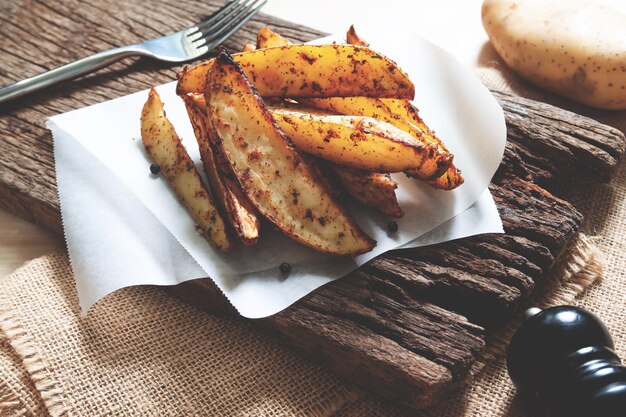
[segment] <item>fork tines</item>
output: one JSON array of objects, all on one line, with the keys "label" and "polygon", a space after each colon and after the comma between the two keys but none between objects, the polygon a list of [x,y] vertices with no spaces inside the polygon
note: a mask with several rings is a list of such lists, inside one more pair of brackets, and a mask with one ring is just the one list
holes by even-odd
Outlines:
[{"label": "fork tines", "polygon": [[268,0],[232,0],[209,16],[190,29],[187,35],[190,39],[196,48],[205,47],[210,51],[222,43],[244,24],[254,16]]}]

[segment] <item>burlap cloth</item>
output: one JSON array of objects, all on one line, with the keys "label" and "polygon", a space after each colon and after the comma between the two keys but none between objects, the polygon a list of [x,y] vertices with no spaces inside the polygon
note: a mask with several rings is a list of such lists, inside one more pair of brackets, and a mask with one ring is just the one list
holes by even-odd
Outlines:
[{"label": "burlap cloth", "polygon": [[[421,413],[400,409],[360,390],[296,353],[291,348],[249,321],[206,314],[168,295],[158,287],[143,287],[120,290],[96,305],[87,318],[80,320],[77,297],[67,255],[59,253],[34,260],[0,282],[0,416],[28,415],[125,416],[147,415],[154,416],[198,415],[207,416],[324,416],[349,417],[422,415],[427,416],[525,416],[507,376],[503,361],[506,342],[519,319],[492,335],[485,352],[473,368],[467,385],[443,404]],[[583,184],[570,181],[561,185],[562,194],[575,203],[586,216],[586,230],[593,238],[582,235],[569,251],[570,256],[555,269],[551,282],[532,303],[542,305],[569,303],[584,306],[602,317],[615,339],[618,354],[626,358],[626,247],[624,229],[626,222],[626,167],[624,163],[612,185]],[[514,78],[505,79],[497,67],[479,69],[479,74],[488,85],[502,89],[514,89],[524,95],[550,101]],[[626,113],[599,112],[591,115],[624,130]],[[606,255],[606,272],[601,280],[603,264],[596,246]]]}]

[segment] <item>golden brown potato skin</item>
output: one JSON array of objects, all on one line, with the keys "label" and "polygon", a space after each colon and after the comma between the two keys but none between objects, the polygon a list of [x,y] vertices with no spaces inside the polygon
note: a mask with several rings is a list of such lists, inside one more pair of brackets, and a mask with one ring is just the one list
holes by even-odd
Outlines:
[{"label": "golden brown potato skin", "polygon": [[376,243],[363,232],[343,208],[337,203],[316,178],[304,160],[276,124],[260,96],[248,80],[240,67],[223,48],[208,75],[205,94],[209,118],[220,140],[221,148],[231,167],[242,189],[259,212],[290,237],[299,242],[323,252],[339,255],[354,255],[370,251]]},{"label": "golden brown potato skin", "polygon": [[257,49],[254,44],[247,43],[243,45],[242,52],[248,52],[253,51]]},{"label": "golden brown potato skin", "polygon": [[360,38],[356,32],[354,25],[351,25],[346,35],[346,42],[349,44],[363,46],[369,46],[369,44]]},{"label": "golden brown potato skin", "polygon": [[[326,160],[345,166],[377,172],[399,172],[409,169],[423,170],[427,164],[433,149],[417,141],[408,133],[372,117],[333,114],[310,108],[295,106],[269,108],[281,128],[293,142],[298,149]],[[424,173],[431,176],[434,172]]]},{"label": "golden brown potato skin", "polygon": [[349,194],[356,200],[369,207],[375,208],[384,214],[398,218],[402,217],[404,214],[398,203],[395,191],[397,188],[397,184],[388,173],[378,173],[370,172],[339,166],[333,166],[333,170],[344,189]]},{"label": "golden brown potato skin", "polygon": [[[332,171],[344,190],[356,200],[370,207],[376,208],[383,213],[395,217],[402,217],[403,213],[398,204],[395,192],[397,185],[388,173],[377,173],[343,167],[335,164],[326,164],[325,169]],[[263,28],[259,32],[257,38],[257,48],[264,48],[292,44],[287,39],[267,28]],[[362,46],[369,46],[359,38],[353,26],[347,32],[347,43]],[[322,171],[320,176],[325,177]],[[336,188],[331,187],[336,193]]]},{"label": "golden brown potato skin", "polygon": [[264,27],[259,30],[257,34],[257,38],[256,47],[258,49],[275,47],[289,45],[292,43],[277,33],[273,31],[268,27]]},{"label": "golden brown potato skin", "polygon": [[142,141],[147,152],[150,156],[161,168],[163,174],[196,223],[196,228],[209,242],[222,251],[231,251],[235,245],[227,233],[225,224],[211,196],[205,187],[193,163],[170,122],[166,117],[162,102],[156,90],[152,88],[141,113],[141,129]]},{"label": "golden brown potato skin", "polygon": [[527,0],[485,0],[482,7],[482,22],[493,46],[506,64],[527,80],[551,91],[590,106],[605,109],[626,109],[626,15],[590,0],[553,0],[549,1]]},{"label": "golden brown potato skin", "polygon": [[[439,169],[432,178],[422,178],[419,172],[411,169],[405,173],[411,177],[424,180],[435,189],[452,190],[463,184],[464,180],[459,169],[452,162],[452,156],[448,151],[443,143],[423,121],[419,115],[418,110],[407,100],[365,100],[365,102],[349,101],[342,103],[340,99],[335,105],[336,107],[343,106],[345,111],[360,111],[368,115],[377,113],[378,117],[396,126],[437,147],[437,158]],[[357,35],[354,26],[351,26],[346,34],[347,43],[367,46],[366,42]]]},{"label": "golden brown potato skin", "polygon": [[[419,115],[418,109],[408,100],[381,99],[381,102],[388,106],[392,113],[396,115],[395,122],[389,122],[401,128],[405,127],[408,131],[417,133],[422,132],[422,138],[428,142],[438,147],[443,153],[450,155],[448,168],[444,170],[445,163],[440,164],[440,168],[443,173],[435,178],[427,181],[427,183],[434,188],[446,190],[451,190],[459,187],[464,183],[464,179],[461,174],[461,170],[456,167],[452,161],[452,155],[447,149],[444,144],[428,126],[424,122]],[[416,171],[409,171],[405,173],[411,177],[421,179]]]},{"label": "golden brown potato skin", "polygon": [[[280,47],[257,50],[233,55],[262,97],[340,97],[360,95],[375,97],[400,98],[413,99],[415,92],[414,86],[407,76],[393,61],[365,47],[346,45],[289,45]],[[204,92],[206,75],[215,60],[210,60],[191,68],[180,74],[177,86],[177,95]]]},{"label": "golden brown potato skin", "polygon": [[390,124],[408,133],[431,149],[429,157],[425,161],[420,170],[412,169],[405,171],[409,176],[426,181],[433,187],[450,190],[459,186],[464,182],[459,170],[452,164],[453,156],[446,148],[444,144],[424,122],[420,117],[416,108],[407,100],[379,99],[364,97],[351,97],[339,98],[319,98],[299,100],[304,104],[310,105],[314,107],[347,115],[358,115],[375,118]]},{"label": "golden brown potato skin", "polygon": [[204,169],[211,186],[211,190],[226,220],[230,225],[235,234],[244,246],[252,246],[258,242],[260,231],[260,221],[254,209],[238,186],[228,168],[219,151],[214,138],[210,137],[212,130],[207,126],[206,109],[204,105],[204,100],[202,96],[202,106],[197,105],[193,96],[184,96],[183,98],[196,136]]}]

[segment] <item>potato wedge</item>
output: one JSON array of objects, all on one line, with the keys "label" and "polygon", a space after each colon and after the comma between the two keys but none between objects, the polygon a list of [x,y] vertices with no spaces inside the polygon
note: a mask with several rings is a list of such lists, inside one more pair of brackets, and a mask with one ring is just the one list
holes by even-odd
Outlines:
[{"label": "potato wedge", "polygon": [[433,131],[429,129],[420,117],[416,108],[407,100],[379,99],[364,97],[337,97],[335,98],[321,98],[300,99],[300,103],[321,109],[347,115],[358,115],[375,118],[390,124],[410,134],[417,140],[432,147],[433,151],[431,157],[424,162],[425,166],[422,171],[414,170],[407,170],[406,174],[412,177],[426,181],[435,188],[452,189],[457,187],[464,182],[459,170],[452,164],[453,156]]},{"label": "potato wedge", "polygon": [[[262,97],[339,97],[361,95],[373,97],[402,98],[413,99],[415,91],[414,87],[407,75],[392,61],[364,46],[336,45],[293,45],[257,50],[233,55],[234,59],[239,63]],[[204,93],[207,72],[215,64],[213,59],[191,68],[180,74],[177,86],[177,94]]]},{"label": "potato wedge", "polygon": [[226,222],[229,223],[241,243],[246,246],[252,246],[258,242],[260,225],[260,221],[254,209],[233,179],[228,179],[233,174],[227,171],[228,166],[223,163],[218,165],[217,160],[218,153],[213,149],[217,144],[208,136],[212,130],[208,128],[205,112],[197,106],[191,96],[183,97],[198,143],[204,170],[211,186],[212,194],[215,198],[221,211],[224,215]]},{"label": "potato wedge", "polygon": [[293,44],[289,41],[283,37],[279,34],[273,31],[267,27],[263,27],[258,31],[257,36],[256,48],[259,49],[275,47],[283,46]]},{"label": "potato wedge", "polygon": [[397,184],[388,173],[375,173],[338,166],[333,166],[333,170],[344,189],[349,194],[356,200],[369,207],[375,208],[387,215],[398,218],[402,217],[404,214],[398,203],[395,191],[397,188]]},{"label": "potato wedge", "polygon": [[389,124],[370,117],[339,115],[304,107],[291,106],[285,107],[270,107],[272,115],[283,130],[291,139],[297,148],[305,152],[341,165],[377,172],[399,172],[408,169],[421,169],[432,152],[431,148],[417,141],[409,134]]},{"label": "potato wedge", "polygon": [[257,49],[254,44],[248,43],[244,44],[244,45],[242,49],[242,52],[248,52],[253,51]]},{"label": "potato wedge", "polygon": [[[304,154],[300,155],[305,159],[307,164],[315,177],[319,180],[320,184],[325,187],[328,192],[335,197],[339,195],[339,191],[329,179],[321,165],[322,161],[321,161],[310,155]],[[192,101],[196,108],[204,114],[207,113],[206,101],[204,97],[199,95],[190,95],[185,98]],[[224,158],[219,150],[220,149],[216,149],[216,155],[220,155],[223,162]],[[228,164],[224,161],[223,164]]]},{"label": "potato wedge", "polygon": [[[370,207],[376,208],[383,213],[395,217],[402,217],[403,213],[398,204],[395,192],[397,185],[391,178],[389,173],[377,173],[348,168],[333,164],[327,164],[326,169],[331,171],[339,182],[344,190],[356,200]],[[257,48],[265,48],[292,44],[287,39],[265,27],[258,32],[257,39]],[[347,43],[356,45],[367,46],[369,45],[361,40],[355,32],[354,26],[351,26],[347,33]],[[336,188],[331,188],[336,192]]]},{"label": "potato wedge", "polygon": [[346,37],[346,42],[349,44],[363,46],[369,46],[369,44],[363,40],[358,36],[354,27],[354,25],[351,25],[347,32]]},{"label": "potato wedge", "polygon": [[207,100],[208,116],[220,140],[221,147],[241,186],[251,202],[261,214],[294,240],[323,252],[339,255],[354,255],[370,251],[376,243],[363,232],[343,208],[338,204],[313,175],[305,161],[276,124],[260,96],[248,80],[242,69],[223,48],[208,76],[205,96]]},{"label": "potato wedge", "polygon": [[147,152],[150,156],[160,167],[166,179],[181,201],[185,206],[196,223],[196,228],[209,242],[222,251],[229,251],[233,249],[234,243],[228,235],[225,224],[210,194],[204,185],[193,163],[182,144],[172,125],[166,117],[162,102],[156,90],[152,87],[147,101],[142,109],[141,120],[141,131],[142,141]]},{"label": "potato wedge", "polygon": [[[445,152],[449,153],[442,141],[436,135],[424,122],[419,115],[418,109],[409,101],[407,100],[381,99],[381,102],[388,106],[393,113],[399,116],[399,120],[409,128],[414,125],[419,131],[423,132],[423,138],[439,147]],[[464,180],[460,171],[452,162],[442,175],[426,182],[431,186],[438,189],[451,190],[456,188],[463,184]],[[409,171],[407,175],[420,179],[418,173]]]},{"label": "potato wedge", "polygon": [[[410,133],[416,137],[434,145],[438,148],[435,158],[438,162],[439,168],[432,178],[423,178],[419,172],[412,170],[405,172],[408,176],[424,180],[431,186],[438,189],[451,190],[461,185],[464,181],[460,171],[452,162],[452,156],[443,143],[423,121],[419,115],[417,109],[407,100],[379,100],[361,97],[350,98],[313,99],[306,104],[316,107],[334,111],[344,114],[355,114],[378,118]],[[347,43],[367,46],[368,44],[357,35],[354,26],[351,26],[346,34]]]}]

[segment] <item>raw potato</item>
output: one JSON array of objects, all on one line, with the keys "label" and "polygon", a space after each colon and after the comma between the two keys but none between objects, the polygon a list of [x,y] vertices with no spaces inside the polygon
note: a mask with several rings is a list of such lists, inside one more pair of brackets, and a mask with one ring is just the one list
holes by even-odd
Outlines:
[{"label": "raw potato", "polygon": [[494,47],[505,62],[527,80],[552,91],[593,107],[608,109],[626,109],[626,14],[589,0],[485,0],[482,9],[482,21]]},{"label": "raw potato", "polygon": [[234,245],[227,233],[224,222],[211,197],[204,185],[193,163],[182,144],[171,123],[166,117],[162,102],[156,90],[152,88],[141,113],[141,129],[142,141],[147,152],[150,156],[161,168],[163,174],[189,212],[196,223],[196,228],[209,242],[222,251],[229,251],[233,249]]},{"label": "raw potato", "polygon": [[[205,172],[211,186],[212,193],[226,219],[243,245],[252,246],[258,242],[260,225],[260,221],[253,208],[234,180],[230,178],[232,174],[219,151],[218,147],[210,136],[213,131],[207,126],[206,109],[197,105],[191,95],[183,97],[197,140]],[[202,97],[202,105],[205,99]]]},{"label": "raw potato", "polygon": [[[391,60],[365,47],[346,45],[289,45],[280,47],[257,50],[233,55],[234,59],[239,63],[262,97],[320,97],[365,95],[373,97],[402,98],[412,99],[415,93],[414,86],[405,73]],[[177,94],[204,93],[206,74],[214,64],[214,60],[209,60],[185,71],[180,75],[177,87]]]},{"label": "raw potato", "polygon": [[[282,129],[300,150],[338,164],[376,172],[399,172],[409,169],[417,169],[421,171],[431,166],[428,162],[433,149],[417,141],[409,134],[389,124],[371,117],[339,115],[304,107],[290,107],[271,107],[270,112]],[[434,174],[436,168],[433,164],[431,171],[423,173],[427,176]]]},{"label": "raw potato", "polygon": [[334,201],[332,197],[314,176],[304,160],[277,126],[258,93],[250,83],[240,67],[223,48],[207,78],[206,98],[209,118],[221,142],[221,147],[233,170],[242,188],[258,211],[281,230],[295,240],[323,252],[339,255],[354,255],[370,251],[376,243],[363,232],[343,208]]},{"label": "raw potato", "polygon": [[356,200],[369,207],[375,208],[387,215],[398,218],[402,217],[404,213],[399,206],[395,192],[397,188],[397,183],[386,173],[375,173],[338,166],[334,166],[333,169],[344,189]]}]

